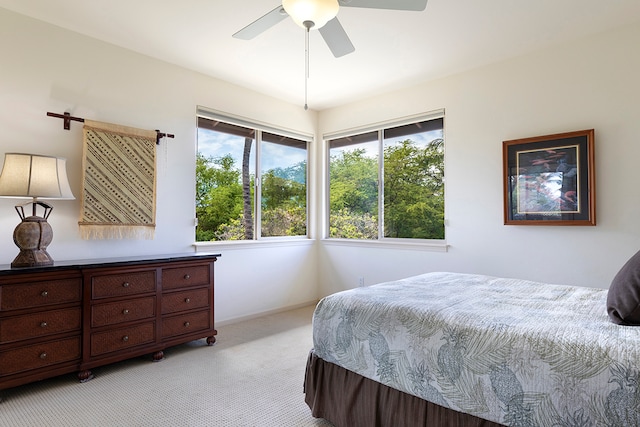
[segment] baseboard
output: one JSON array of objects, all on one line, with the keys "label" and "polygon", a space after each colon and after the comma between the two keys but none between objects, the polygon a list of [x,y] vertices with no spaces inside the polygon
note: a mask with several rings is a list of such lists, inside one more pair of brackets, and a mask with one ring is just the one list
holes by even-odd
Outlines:
[{"label": "baseboard", "polygon": [[318,300],[310,301],[288,306],[283,307],[276,309],[259,312],[244,316],[227,319],[220,321],[216,320],[215,324],[216,328],[219,327],[240,322],[254,319],[270,315],[284,312],[313,305],[314,307],[318,302]]}]

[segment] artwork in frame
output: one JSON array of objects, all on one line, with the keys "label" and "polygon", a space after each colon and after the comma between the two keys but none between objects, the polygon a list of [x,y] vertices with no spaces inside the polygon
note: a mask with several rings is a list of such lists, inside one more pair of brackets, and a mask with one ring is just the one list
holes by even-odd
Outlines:
[{"label": "artwork in frame", "polygon": [[563,133],[513,140],[503,141],[504,211],[504,224],[509,225],[577,225],[596,226],[594,150],[594,129]]}]

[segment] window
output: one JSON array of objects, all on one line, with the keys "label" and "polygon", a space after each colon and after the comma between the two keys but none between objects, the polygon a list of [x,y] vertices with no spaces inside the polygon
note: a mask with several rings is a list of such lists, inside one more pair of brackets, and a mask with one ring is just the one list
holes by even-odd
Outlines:
[{"label": "window", "polygon": [[229,121],[220,120],[220,116],[198,110],[198,147],[196,169],[196,241],[252,240],[261,237],[307,236],[307,147],[310,137],[295,135],[275,129],[255,126],[245,120],[223,117]]},{"label": "window", "polygon": [[408,123],[392,124],[372,130],[368,129],[362,133],[327,137],[329,152],[329,237],[352,239],[379,239],[390,238],[444,240],[444,138],[442,112]]}]

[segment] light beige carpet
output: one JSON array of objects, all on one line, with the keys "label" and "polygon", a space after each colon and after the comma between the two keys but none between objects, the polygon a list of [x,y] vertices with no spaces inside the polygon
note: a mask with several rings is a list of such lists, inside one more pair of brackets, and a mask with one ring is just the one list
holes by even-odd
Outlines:
[{"label": "light beige carpet", "polygon": [[332,426],[327,421],[313,418],[304,402],[303,385],[305,365],[308,353],[312,346],[311,329],[312,306],[218,327],[217,343],[210,347],[202,340],[167,349],[164,361],[152,363],[149,357],[134,359],[94,369],[95,378],[87,383],[79,383],[74,374],[67,375],[2,391],[3,401],[0,405],[0,427],[90,426],[230,426],[281,427]]}]

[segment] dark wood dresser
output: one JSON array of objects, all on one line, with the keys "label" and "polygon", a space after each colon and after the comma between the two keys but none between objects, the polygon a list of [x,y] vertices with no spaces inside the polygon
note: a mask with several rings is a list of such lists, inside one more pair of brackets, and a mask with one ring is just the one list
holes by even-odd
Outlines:
[{"label": "dark wood dresser", "polygon": [[214,343],[217,332],[214,327],[214,264],[220,254],[178,254],[174,255],[99,260],[65,261],[50,267],[12,269],[7,266],[0,266],[0,390],[66,373],[77,371],[81,382],[93,378],[92,368],[149,353],[154,361],[162,360],[164,348],[205,337],[209,345]]}]

